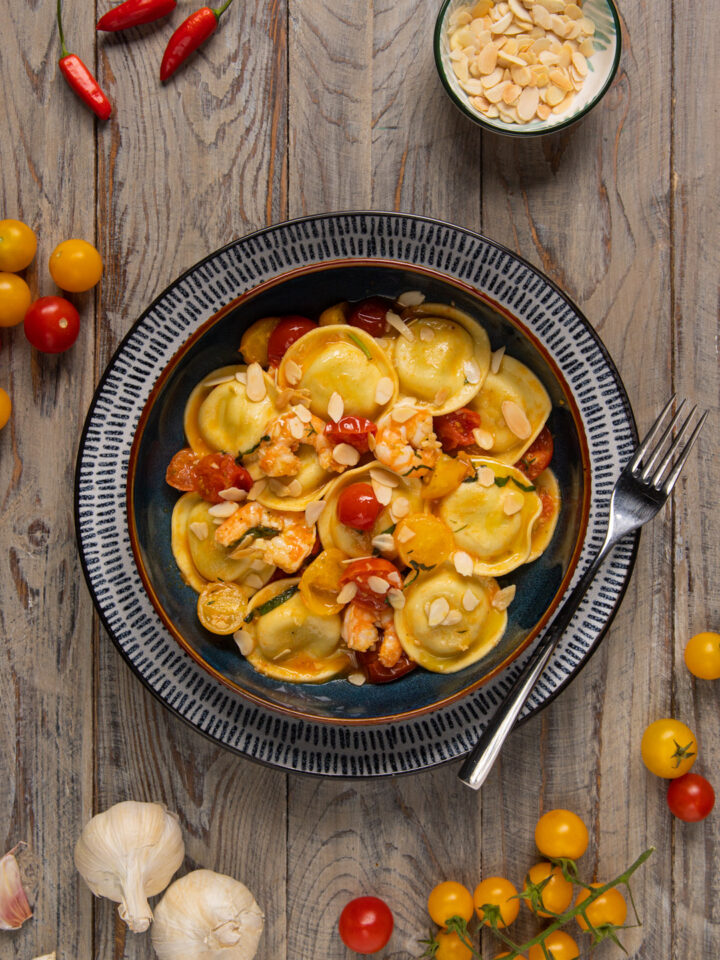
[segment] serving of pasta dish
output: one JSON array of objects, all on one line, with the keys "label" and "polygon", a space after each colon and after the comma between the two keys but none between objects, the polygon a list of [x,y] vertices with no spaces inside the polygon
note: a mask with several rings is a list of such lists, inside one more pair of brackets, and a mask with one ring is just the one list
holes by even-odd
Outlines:
[{"label": "serving of pasta dish", "polygon": [[182,493],[172,512],[172,552],[184,581],[197,593],[197,616],[205,630],[234,639],[238,652],[259,674],[290,683],[316,683],[342,677],[355,684],[391,682],[417,668],[448,675],[478,663],[503,637],[516,585],[500,578],[538,558],[552,540],[561,505],[559,486],[551,467],[553,439],[547,425],[552,403],[540,379],[501,344],[492,344],[478,320],[447,304],[428,303],[419,292],[408,291],[393,299],[379,296],[326,308],[316,319],[293,315],[263,317],[248,327],[239,344],[240,362],[209,371],[190,393],[183,413],[187,446],[173,455],[165,480]]}]

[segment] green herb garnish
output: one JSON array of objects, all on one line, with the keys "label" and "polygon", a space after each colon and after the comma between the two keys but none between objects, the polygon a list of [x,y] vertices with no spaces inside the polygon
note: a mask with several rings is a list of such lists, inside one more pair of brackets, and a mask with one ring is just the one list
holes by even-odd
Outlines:
[{"label": "green herb garnish", "polygon": [[477,477],[477,475],[475,471],[473,471],[470,476],[469,476],[465,478],[460,482],[464,483],[472,483],[476,481]]},{"label": "green herb garnish", "polygon": [[240,466],[243,457],[248,456],[253,453],[259,448],[262,443],[271,439],[269,435],[263,435],[257,443],[247,450],[241,452],[236,456],[235,460]]},{"label": "green herb garnish", "polygon": [[412,584],[418,577],[421,571],[429,571],[434,569],[436,565],[425,565],[413,560],[409,565],[414,570],[414,575],[404,583],[404,588]]},{"label": "green herb garnish", "polygon": [[263,616],[284,603],[292,597],[299,590],[299,586],[295,584],[275,596],[249,613],[244,619],[244,622],[249,623],[256,616]]},{"label": "green herb garnish", "polygon": [[351,332],[347,331],[347,335],[362,351],[371,362],[373,358],[372,355],[368,347],[363,343],[361,339]]},{"label": "green herb garnish", "polygon": [[249,537],[256,539],[271,539],[277,536],[281,533],[281,529],[263,525],[258,525],[248,529],[242,537],[243,540]]},{"label": "green herb garnish", "polygon": [[528,485],[524,485],[513,476],[509,475],[505,477],[495,477],[494,480],[495,485],[501,488],[505,486],[510,480],[519,488],[525,492],[532,492],[536,490],[536,488],[533,484]]}]

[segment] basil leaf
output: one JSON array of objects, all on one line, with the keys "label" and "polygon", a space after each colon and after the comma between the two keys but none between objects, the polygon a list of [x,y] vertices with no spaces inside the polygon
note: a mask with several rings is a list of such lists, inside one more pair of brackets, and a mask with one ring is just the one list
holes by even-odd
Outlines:
[{"label": "basil leaf", "polygon": [[498,487],[504,487],[510,480],[520,489],[525,492],[532,492],[536,490],[536,488],[533,484],[528,485],[524,485],[513,476],[509,475],[505,477],[495,477],[494,482]]},{"label": "basil leaf", "polygon": [[260,446],[264,441],[268,441],[271,439],[269,435],[263,435],[257,443],[247,450],[240,452],[235,459],[236,463],[241,465],[242,458],[251,454],[255,452]]},{"label": "basil leaf", "polygon": [[244,622],[249,623],[256,616],[263,616],[284,603],[292,597],[299,590],[299,586],[295,584],[269,600],[255,609],[244,618]]}]

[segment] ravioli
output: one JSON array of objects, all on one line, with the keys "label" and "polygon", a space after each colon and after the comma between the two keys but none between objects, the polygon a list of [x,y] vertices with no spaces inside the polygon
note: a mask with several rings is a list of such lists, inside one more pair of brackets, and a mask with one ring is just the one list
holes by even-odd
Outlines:
[{"label": "ravioli", "polygon": [[[329,420],[328,405],[333,392],[343,398],[344,415],[362,416],[374,420],[397,399],[398,385],[397,375],[387,356],[372,337],[361,329],[338,324],[319,327],[304,335],[287,350],[278,370],[278,384],[282,387],[296,386],[311,391],[310,410],[324,420]],[[382,388],[389,386],[389,393]]]},{"label": "ravioli", "polygon": [[446,413],[467,405],[481,388],[490,367],[490,344],[485,330],[468,315],[454,309],[432,304],[423,304],[423,316],[414,319],[407,325],[413,339],[401,335],[393,341],[393,361],[398,373],[401,395],[411,397],[422,407],[437,415]]},{"label": "ravioli", "polygon": [[[248,623],[246,630],[253,637],[254,646],[247,659],[257,671],[275,679],[299,683],[323,682],[348,670],[351,665],[350,654],[342,647],[341,632],[341,619],[339,615],[319,616],[310,612],[298,591],[289,598],[263,615],[257,615]],[[274,582],[255,594],[248,607],[248,615],[298,583],[299,579],[287,579]]]},{"label": "ravioli", "polygon": [[248,399],[244,383],[236,379],[236,373],[243,377],[247,368],[241,364],[218,369],[207,375],[193,390],[186,404],[184,419],[184,429],[191,448],[197,453],[204,454],[216,451],[222,451],[235,456],[254,447],[264,434],[268,424],[278,413],[273,401],[276,391],[273,381],[268,375],[264,374],[267,391],[266,398],[257,402]]},{"label": "ravioli", "polygon": [[[286,511],[303,511],[312,500],[321,498],[332,479],[338,474],[324,470],[321,466],[313,447],[307,444],[301,444],[295,452],[301,463],[300,472],[292,477],[277,479],[271,478],[256,498],[265,507]],[[295,496],[284,496],[284,486],[296,479],[301,487],[301,492]]]},{"label": "ravioli", "polygon": [[[217,527],[209,510],[212,505],[195,493],[186,493],[176,502],[172,516],[172,535],[171,539],[173,555],[184,579],[196,592],[200,593],[208,582],[219,580],[244,584],[245,578],[253,574],[264,583],[272,576],[275,567],[246,558],[234,560],[229,557],[232,548],[220,546],[215,540],[214,533]],[[205,532],[206,536],[198,536],[198,531]]]},{"label": "ravioli", "polygon": [[[540,433],[551,411],[551,401],[539,378],[523,363],[505,354],[502,359],[497,373],[489,372],[481,390],[469,405],[481,417],[481,429],[492,437],[492,446],[486,450],[487,455],[513,465],[518,461]],[[524,436],[520,436],[511,430],[505,418],[503,406],[506,402],[519,407],[527,422],[527,431],[523,430]]]},{"label": "ravioli", "polygon": [[531,550],[526,562],[531,562],[537,559],[548,547],[553,537],[558,520],[561,504],[561,497],[557,479],[553,471],[547,468],[534,481],[537,492],[542,502],[542,511],[533,527],[531,537]]},{"label": "ravioli", "polygon": [[[401,645],[408,656],[427,670],[438,673],[454,673],[479,661],[498,643],[505,631],[507,622],[507,611],[493,608],[491,599],[499,591],[495,579],[476,576],[462,577],[449,563],[444,565],[418,578],[404,590],[405,606],[395,613],[395,625]],[[436,623],[433,615],[438,604],[442,606],[441,612],[448,611],[442,622]]]},{"label": "ravioli", "polygon": [[456,545],[472,557],[475,573],[486,576],[499,576],[507,573],[526,562],[530,553],[532,529],[543,507],[540,498],[523,473],[515,468],[489,458],[473,458],[476,479],[462,482],[458,488],[439,502],[437,513],[453,532]]}]

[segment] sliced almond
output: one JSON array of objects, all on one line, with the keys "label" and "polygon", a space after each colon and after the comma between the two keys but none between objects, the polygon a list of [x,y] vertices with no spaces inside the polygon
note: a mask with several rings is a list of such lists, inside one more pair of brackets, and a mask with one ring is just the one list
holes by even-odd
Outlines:
[{"label": "sliced almond", "polygon": [[537,88],[533,87],[525,87],[520,96],[517,105],[517,110],[519,118],[526,122],[530,121],[535,115],[539,101],[539,94]]},{"label": "sliced almond", "polygon": [[405,606],[406,600],[404,593],[400,589],[394,588],[390,588],[387,595],[388,601],[393,608],[397,610],[401,609]]},{"label": "sliced almond", "polygon": [[227,501],[222,503],[212,505],[208,510],[209,515],[216,518],[228,518],[238,510],[238,503]]},{"label": "sliced almond", "polygon": [[310,423],[312,419],[312,414],[308,407],[302,405],[302,404],[298,404],[293,407],[293,411],[300,421],[305,424]]},{"label": "sliced almond", "polygon": [[244,385],[247,383],[247,378],[246,371],[236,371],[235,375],[235,380],[240,383]]},{"label": "sliced almond", "polygon": [[513,18],[512,12],[508,11],[505,15],[500,17],[496,22],[491,25],[490,29],[491,33],[496,35],[503,34],[506,30],[512,24]]},{"label": "sliced almond", "polygon": [[308,526],[312,526],[316,523],[326,506],[326,501],[313,501],[308,504],[305,510],[305,520]]},{"label": "sliced almond", "polygon": [[447,388],[440,388],[436,393],[434,397],[434,404],[437,406],[442,406],[449,398],[452,392]]},{"label": "sliced almond", "polygon": [[234,486],[219,491],[218,496],[227,501],[239,502],[245,500],[247,496],[247,491],[241,489]]},{"label": "sliced almond", "polygon": [[512,516],[519,512],[523,508],[524,500],[523,495],[518,491],[510,490],[505,492],[503,499],[503,511],[506,516]]},{"label": "sliced almond", "polygon": [[434,330],[430,326],[423,325],[420,329],[419,335],[421,341],[425,342],[429,342],[433,340],[435,336]]},{"label": "sliced almond", "polygon": [[405,405],[398,405],[392,409],[391,416],[392,420],[397,423],[405,423],[417,413],[417,410],[413,407]]},{"label": "sliced almond", "polygon": [[450,611],[449,603],[445,597],[438,597],[430,603],[430,605],[427,616],[428,625],[431,627],[440,625]]},{"label": "sliced almond", "polygon": [[304,436],[305,430],[305,426],[299,417],[296,416],[291,418],[287,421],[287,426],[292,437],[296,439],[300,439]]},{"label": "sliced almond", "polygon": [[501,410],[506,423],[509,429],[520,439],[526,439],[531,435],[532,429],[527,416],[522,408],[515,401],[507,400],[501,404]]},{"label": "sliced almond", "polygon": [[465,379],[472,385],[475,385],[479,383],[481,379],[481,371],[474,359],[469,361],[465,361],[463,365],[463,371]]},{"label": "sliced almond", "polygon": [[495,477],[494,471],[490,467],[482,466],[476,471],[476,480],[481,486],[489,488],[494,485]]},{"label": "sliced almond", "polygon": [[260,589],[264,585],[262,579],[255,573],[249,573],[244,579],[244,583],[249,587],[253,589]]},{"label": "sliced almond", "polygon": [[481,80],[483,87],[487,90],[495,86],[501,82],[503,78],[503,71],[501,68],[497,68],[492,72]]},{"label": "sliced almond", "polygon": [[298,479],[294,478],[287,483],[287,491],[288,495],[294,498],[300,497],[303,493],[303,488],[301,483]]},{"label": "sliced almond", "polygon": [[287,380],[293,386],[298,384],[302,378],[302,369],[294,360],[288,359],[285,363],[284,373]]},{"label": "sliced almond", "polygon": [[203,522],[194,522],[189,525],[189,531],[200,541],[207,539],[209,531],[207,523]]},{"label": "sliced almond", "polygon": [[333,449],[333,457],[337,463],[348,466],[353,466],[358,463],[360,456],[359,451],[351,445],[344,443],[339,443]]},{"label": "sliced almond", "polygon": [[410,511],[410,503],[407,498],[400,496],[391,502],[390,507],[390,511],[393,517],[393,519],[398,520],[408,515]]},{"label": "sliced almond", "polygon": [[463,617],[459,610],[451,610],[445,618],[441,621],[442,625],[447,626],[452,626],[462,621]]},{"label": "sliced almond", "polygon": [[514,599],[516,592],[516,585],[512,584],[499,590],[493,597],[491,604],[494,609],[502,611],[506,609]]},{"label": "sliced almond", "polygon": [[366,679],[365,675],[361,672],[351,672],[347,677],[348,682],[356,686],[361,686],[366,683]]},{"label": "sliced almond", "polygon": [[212,388],[221,384],[232,381],[235,378],[234,375],[226,375],[205,382],[203,386],[207,388]]},{"label": "sliced almond", "polygon": [[381,533],[372,538],[372,547],[382,553],[393,552],[395,549],[395,543],[393,535],[389,533]]},{"label": "sliced almond", "polygon": [[462,604],[464,609],[468,612],[472,612],[480,604],[480,599],[469,587],[463,595]]},{"label": "sliced almond", "polygon": [[333,392],[329,400],[327,410],[330,417],[334,422],[338,422],[342,418],[344,410],[344,402],[342,397],[339,393]]},{"label": "sliced almond", "polygon": [[582,78],[587,76],[588,72],[587,60],[581,52],[577,51],[572,54],[572,63],[575,68]]},{"label": "sliced almond", "polygon": [[266,385],[262,368],[258,362],[252,362],[247,369],[247,379],[246,390],[248,398],[254,402],[260,402],[265,399],[267,392]]},{"label": "sliced almond", "polygon": [[394,388],[393,381],[388,377],[381,377],[377,383],[375,393],[375,402],[380,405],[383,406],[389,402],[394,392]]},{"label": "sliced almond", "polygon": [[477,66],[480,74],[485,75],[489,75],[495,70],[498,57],[498,49],[492,42],[485,45],[476,59]]},{"label": "sliced almond", "polygon": [[368,585],[373,592],[382,595],[388,592],[390,585],[387,580],[373,575],[368,577]]},{"label": "sliced almond", "polygon": [[264,491],[267,485],[267,479],[261,478],[255,482],[248,493],[247,498],[248,500],[253,501]]},{"label": "sliced almond", "polygon": [[371,484],[376,498],[381,505],[385,506],[389,505],[392,499],[392,488],[371,478]]},{"label": "sliced almond", "polygon": [[253,652],[255,645],[255,641],[252,635],[246,630],[241,628],[233,633],[233,638],[235,641],[240,653],[246,657]]},{"label": "sliced almond", "polygon": [[396,538],[399,543],[405,543],[414,538],[416,535],[412,528],[406,525],[401,527],[400,531],[396,534]]},{"label": "sliced almond", "polygon": [[[404,337],[410,341],[415,339],[414,333],[408,327],[401,317],[393,311],[388,311],[385,316],[386,322],[400,333]],[[463,78],[468,80],[468,77]]]},{"label": "sliced almond", "polygon": [[424,302],[427,297],[419,291],[406,291],[397,298],[397,303],[404,307],[418,306]]},{"label": "sliced almond", "polygon": [[343,586],[337,596],[337,602],[341,604],[345,604],[350,602],[354,598],[358,591],[358,587],[356,583],[351,581],[344,585]]},{"label": "sliced almond", "polygon": [[287,484],[283,481],[277,478],[269,478],[269,489],[273,495],[281,498],[285,498],[291,495],[290,494]]},{"label": "sliced almond", "polygon": [[389,487],[394,488],[398,486],[400,482],[400,478],[395,474],[381,468],[372,467],[369,472],[371,479],[379,483]]},{"label": "sliced almond", "polygon": [[494,438],[492,434],[482,428],[475,428],[473,431],[473,437],[478,447],[484,450],[491,450],[494,445]]},{"label": "sliced almond", "polygon": [[490,368],[492,373],[496,374],[499,372],[503,357],[505,353],[505,345],[492,352]]},{"label": "sliced almond", "polygon": [[452,558],[456,571],[462,576],[471,576],[473,572],[473,561],[471,555],[464,551],[455,551]]}]

